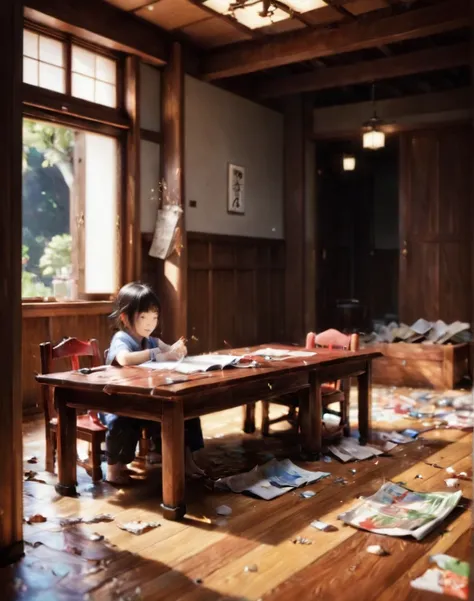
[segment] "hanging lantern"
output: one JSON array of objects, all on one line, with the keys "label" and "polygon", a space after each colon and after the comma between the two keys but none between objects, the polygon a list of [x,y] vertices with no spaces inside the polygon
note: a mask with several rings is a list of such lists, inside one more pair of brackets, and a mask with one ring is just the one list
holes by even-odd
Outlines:
[{"label": "hanging lantern", "polygon": [[363,137],[363,147],[367,149],[376,150],[385,147],[385,136],[384,132],[376,130],[373,126],[368,131],[364,132]]},{"label": "hanging lantern", "polygon": [[344,155],[343,158],[343,170],[346,171],[354,171],[356,166],[356,160],[355,156],[351,155]]}]

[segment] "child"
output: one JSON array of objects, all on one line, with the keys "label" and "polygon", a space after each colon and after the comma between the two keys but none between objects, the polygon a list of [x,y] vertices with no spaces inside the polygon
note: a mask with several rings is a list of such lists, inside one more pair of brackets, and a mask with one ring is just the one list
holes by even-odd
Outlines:
[{"label": "child", "polygon": [[[113,336],[107,356],[107,363],[122,366],[138,365],[147,361],[176,361],[188,354],[182,338],[170,347],[159,339],[151,337],[158,324],[160,308],[160,303],[158,298],[150,287],[137,281],[126,285],[118,292],[116,303],[116,309],[111,317],[116,320],[119,331]],[[148,421],[109,414],[100,414],[101,422],[109,428],[106,435],[107,479],[111,483],[124,484],[130,481],[125,466],[133,460],[142,428],[146,427],[157,448],[161,448],[161,423]],[[206,474],[194,462],[193,453],[203,447],[203,438],[199,417],[185,421],[185,464],[187,476],[201,477]]]}]

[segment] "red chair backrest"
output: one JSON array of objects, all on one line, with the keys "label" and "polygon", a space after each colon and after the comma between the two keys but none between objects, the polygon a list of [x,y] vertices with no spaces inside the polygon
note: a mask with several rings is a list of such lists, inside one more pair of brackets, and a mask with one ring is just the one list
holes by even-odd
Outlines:
[{"label": "red chair backrest", "polygon": [[318,334],[311,332],[307,334],[306,341],[306,348],[312,348],[321,347],[333,349],[354,351],[359,350],[359,338],[358,334],[351,334],[347,335],[335,329],[329,329]]},{"label": "red chair backrest", "polygon": [[[48,374],[54,372],[54,366],[56,361],[63,360],[68,360],[70,370],[78,370],[80,367],[80,357],[90,357],[90,367],[96,367],[102,364],[99,346],[97,339],[91,339],[86,342],[81,341],[76,338],[67,338],[58,344],[53,346],[51,342],[40,343],[41,371],[42,374]],[[43,406],[46,424],[57,414],[54,408],[54,403],[52,387],[48,386],[42,385]]]}]

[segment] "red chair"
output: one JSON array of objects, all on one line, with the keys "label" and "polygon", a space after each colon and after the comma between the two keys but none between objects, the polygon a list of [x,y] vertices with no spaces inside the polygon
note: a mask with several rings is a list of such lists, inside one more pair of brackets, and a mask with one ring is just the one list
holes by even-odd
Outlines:
[{"label": "red chair", "polygon": [[[341,435],[350,436],[349,412],[350,396],[350,379],[336,382],[324,384],[321,388],[324,412],[338,415],[340,419],[339,428],[334,432],[325,431],[323,426],[323,438],[334,438]],[[262,435],[268,436],[271,425],[281,421],[288,421],[298,427],[298,398],[292,395],[286,395],[269,401],[262,401],[262,423],[261,427]],[[306,348],[310,350],[318,347],[339,350],[357,351],[359,347],[359,338],[358,334],[346,335],[334,329],[329,329],[319,334],[309,333],[306,338]],[[289,407],[289,413],[273,420],[269,418],[269,412],[270,402]],[[339,412],[328,409],[328,405],[339,403]]]},{"label": "red chair", "polygon": [[[55,346],[48,342],[40,344],[41,368],[42,374],[46,374],[69,369],[77,371],[80,367],[79,357],[85,357],[89,358],[90,367],[96,367],[102,364],[100,352],[97,340],[92,339],[85,343],[75,338],[67,338]],[[77,438],[88,442],[90,446],[90,463],[82,461],[78,458],[77,462],[90,474],[94,482],[102,480],[101,459],[101,444],[105,441],[106,427],[92,420],[89,415],[77,415]],[[53,386],[41,385],[45,423],[46,443],[46,470],[53,474],[56,460],[57,438],[57,418],[54,403]],[[64,367],[55,370],[56,363],[66,359]]]}]

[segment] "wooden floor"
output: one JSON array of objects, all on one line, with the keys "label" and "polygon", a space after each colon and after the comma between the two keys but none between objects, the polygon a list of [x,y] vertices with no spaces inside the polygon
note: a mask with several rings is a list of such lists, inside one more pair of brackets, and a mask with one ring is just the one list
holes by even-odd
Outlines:
[{"label": "wooden floor", "polygon": [[[305,488],[317,492],[316,496],[304,500],[298,490],[270,502],[210,489],[200,482],[188,486],[188,516],[184,522],[165,522],[160,511],[160,467],[138,470],[136,487],[121,490],[104,483],[93,486],[85,473],[79,469],[79,498],[61,498],[54,493],[54,478],[44,472],[44,436],[40,420],[24,423],[24,469],[39,473],[24,485],[24,516],[39,514],[47,518],[46,523],[25,524],[26,558],[16,566],[0,571],[0,584],[8,599],[48,600],[128,600],[219,601],[227,600],[303,601],[312,599],[376,601],[442,601],[444,597],[411,589],[409,581],[426,571],[430,553],[447,553],[466,560],[469,556],[471,524],[472,472],[472,434],[456,430],[437,430],[426,434],[423,439],[395,449],[391,455],[344,466],[339,461],[307,463],[297,461],[297,444],[292,432],[281,432],[267,439],[241,434],[241,410],[232,410],[203,418],[206,447],[199,460],[215,477],[238,472],[263,462],[273,455],[279,458],[290,457],[305,468],[330,472],[332,477]],[[468,472],[469,480],[460,481],[464,497],[461,504],[444,524],[422,542],[374,535],[343,525],[336,516],[351,506],[359,496],[372,494],[387,480],[406,482],[407,487],[422,491],[448,490],[444,481],[447,467]],[[105,513],[115,516],[113,522],[64,527],[59,522],[61,517],[92,516]],[[159,522],[159,527],[139,536],[120,530],[118,524],[137,520]],[[309,526],[316,518],[335,526],[334,532],[320,532]],[[381,544],[390,554],[383,558],[365,552],[370,544]],[[233,509],[230,518],[218,517],[216,508],[224,504]],[[297,535],[312,540],[312,545],[294,544]],[[405,419],[388,427],[419,425]],[[334,482],[340,475],[347,480],[346,486]],[[33,456],[39,457],[37,465],[26,462]],[[105,538],[99,541],[95,540],[94,532]]]}]

